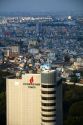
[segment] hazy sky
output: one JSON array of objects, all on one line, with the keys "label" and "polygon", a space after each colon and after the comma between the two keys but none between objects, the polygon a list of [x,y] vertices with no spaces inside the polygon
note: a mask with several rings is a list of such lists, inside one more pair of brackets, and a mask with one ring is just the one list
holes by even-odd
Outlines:
[{"label": "hazy sky", "polygon": [[0,0],[0,12],[4,11],[5,12],[10,11],[8,12],[17,11],[23,11],[32,12],[30,11],[35,12],[41,12],[39,11],[46,12],[44,11],[49,12],[52,11],[50,12],[63,11],[70,11],[68,12],[73,11],[83,11],[83,6],[82,8],[83,4],[83,0]]}]

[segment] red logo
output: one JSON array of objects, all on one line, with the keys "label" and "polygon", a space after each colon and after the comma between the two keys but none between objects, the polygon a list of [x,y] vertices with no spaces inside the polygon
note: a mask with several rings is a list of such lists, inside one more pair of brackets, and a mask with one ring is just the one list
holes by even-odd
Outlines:
[{"label": "red logo", "polygon": [[32,85],[34,81],[33,76],[30,78],[30,84]]}]

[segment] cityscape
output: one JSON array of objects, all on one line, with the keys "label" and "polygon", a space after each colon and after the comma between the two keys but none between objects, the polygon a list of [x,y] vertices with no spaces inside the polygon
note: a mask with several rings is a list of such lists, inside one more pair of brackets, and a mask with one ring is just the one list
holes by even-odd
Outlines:
[{"label": "cityscape", "polygon": [[[81,9],[78,13],[78,10],[73,11],[69,12],[62,11],[56,12],[50,12],[47,8],[46,12],[38,11],[36,12],[32,10],[31,12],[17,10],[17,11],[6,12],[1,10],[0,15],[0,124],[3,125],[79,125],[83,125],[83,111],[82,113],[83,107],[83,12]],[[82,10],[81,4],[80,7]]]}]

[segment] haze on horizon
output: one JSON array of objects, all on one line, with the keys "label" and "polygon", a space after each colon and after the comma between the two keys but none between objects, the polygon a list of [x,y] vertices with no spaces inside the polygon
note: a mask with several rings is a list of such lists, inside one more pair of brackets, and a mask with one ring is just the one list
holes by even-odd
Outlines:
[{"label": "haze on horizon", "polygon": [[83,4],[83,0],[1,0],[0,3],[0,12],[18,12],[16,11],[21,12],[59,12],[64,11],[69,12],[73,11],[74,12],[83,12],[83,6],[82,8]]}]

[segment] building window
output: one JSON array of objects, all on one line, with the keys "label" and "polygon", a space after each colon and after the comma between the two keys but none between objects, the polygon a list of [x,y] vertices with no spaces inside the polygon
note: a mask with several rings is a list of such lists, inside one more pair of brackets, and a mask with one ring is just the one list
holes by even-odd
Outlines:
[{"label": "building window", "polygon": [[42,106],[56,106],[56,103],[42,103]]},{"label": "building window", "polygon": [[56,114],[50,115],[48,115],[42,114],[43,117],[56,117]]},{"label": "building window", "polygon": [[57,98],[55,97],[41,97],[42,100],[55,100]]},{"label": "building window", "polygon": [[42,94],[55,94],[57,92],[55,91],[41,91]]},{"label": "building window", "polygon": [[57,110],[55,109],[42,109],[42,111],[48,112],[52,112]]},{"label": "building window", "polygon": [[56,122],[56,120],[46,120],[42,119],[42,122]]},{"label": "building window", "polygon": [[57,86],[53,85],[41,85],[42,88],[55,88]]}]

